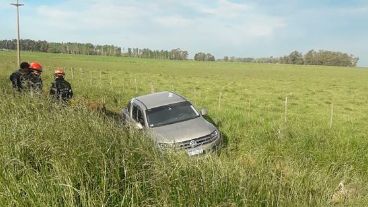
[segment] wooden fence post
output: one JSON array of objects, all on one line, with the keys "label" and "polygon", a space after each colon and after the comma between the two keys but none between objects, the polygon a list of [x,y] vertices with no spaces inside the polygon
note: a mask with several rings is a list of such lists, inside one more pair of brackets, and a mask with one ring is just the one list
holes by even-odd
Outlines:
[{"label": "wooden fence post", "polygon": [[137,81],[136,77],[134,80],[135,88],[135,94],[138,94]]},{"label": "wooden fence post", "polygon": [[333,118],[334,108],[333,103],[331,103],[330,108],[330,117],[329,128],[332,128],[333,122]]},{"label": "wooden fence post", "polygon": [[222,92],[219,93],[218,104],[218,109],[221,109],[221,104]]},{"label": "wooden fence post", "polygon": [[285,100],[285,106],[284,119],[285,124],[287,121],[288,107],[288,97],[286,97]]},{"label": "wooden fence post", "polygon": [[71,72],[72,80],[74,80],[74,71],[72,66],[71,68]]},{"label": "wooden fence post", "polygon": [[250,117],[251,107],[251,102],[249,98],[248,103],[248,117]]}]

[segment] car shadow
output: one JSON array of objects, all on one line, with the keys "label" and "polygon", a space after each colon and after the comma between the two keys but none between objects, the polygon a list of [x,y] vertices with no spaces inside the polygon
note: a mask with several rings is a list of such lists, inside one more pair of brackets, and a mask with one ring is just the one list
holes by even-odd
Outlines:
[{"label": "car shadow", "polygon": [[107,109],[105,110],[103,111],[105,112],[103,112],[105,116],[109,118],[118,123],[122,123],[123,119],[122,120],[121,114],[114,111],[111,111]]},{"label": "car shadow", "polygon": [[99,111],[101,115],[102,115],[106,118],[112,121],[116,124],[120,126],[121,124],[122,126],[123,120],[121,114],[114,111],[110,110],[106,108],[102,109],[104,110]]},{"label": "car shadow", "polygon": [[[219,130],[221,134],[223,139],[222,146],[221,148],[225,149],[226,147],[227,149],[228,143],[228,138],[227,134],[222,131],[221,132],[222,123],[221,119],[220,121],[216,121],[209,116],[210,115],[206,115],[204,116],[203,116],[206,120],[212,124]],[[219,151],[219,153],[221,153],[221,149],[217,151]]]},{"label": "car shadow", "polygon": [[110,110],[107,108],[105,103],[97,101],[87,101],[85,100],[81,102],[86,106],[86,108],[95,113],[96,113],[101,116],[114,122],[115,123],[120,125],[122,122],[122,118],[120,113]]}]

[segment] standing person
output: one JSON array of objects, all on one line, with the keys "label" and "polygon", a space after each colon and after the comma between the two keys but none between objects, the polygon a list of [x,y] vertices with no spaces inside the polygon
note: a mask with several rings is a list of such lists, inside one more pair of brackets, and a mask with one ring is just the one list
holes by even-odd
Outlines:
[{"label": "standing person", "polygon": [[42,70],[42,65],[36,62],[32,62],[29,67],[31,71],[31,72],[28,79],[29,85],[31,92],[35,92],[39,94],[42,93],[43,83],[41,78],[41,74],[43,69]]},{"label": "standing person", "polygon": [[20,92],[28,87],[28,80],[30,72],[31,72],[29,68],[30,66],[28,62],[22,62],[20,65],[20,69],[19,69],[11,74],[9,78],[12,83],[13,89]]},{"label": "standing person", "polygon": [[57,68],[54,73],[54,77],[55,79],[51,86],[50,91],[50,96],[51,96],[56,100],[63,102],[68,102],[73,96],[73,92],[71,86],[71,84],[64,79],[65,75],[65,73],[63,69],[61,68]]}]

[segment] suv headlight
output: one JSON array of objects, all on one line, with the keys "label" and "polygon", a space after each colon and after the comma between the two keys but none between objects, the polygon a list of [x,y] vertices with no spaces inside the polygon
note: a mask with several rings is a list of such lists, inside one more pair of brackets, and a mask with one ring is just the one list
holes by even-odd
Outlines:
[{"label": "suv headlight", "polygon": [[218,130],[213,131],[210,135],[211,139],[217,139],[219,136],[219,134]]}]

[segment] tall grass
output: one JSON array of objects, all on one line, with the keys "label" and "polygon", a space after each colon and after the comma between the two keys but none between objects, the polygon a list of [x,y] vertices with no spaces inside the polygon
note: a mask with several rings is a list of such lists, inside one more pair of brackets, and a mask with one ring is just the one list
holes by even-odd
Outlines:
[{"label": "tall grass", "polygon": [[[365,106],[367,100],[362,82],[367,73],[356,70],[349,72],[339,68],[296,68],[289,66],[238,64],[178,62],[148,60],[57,55],[30,53],[25,56],[30,59],[39,59],[47,66],[44,74],[45,88],[50,80],[52,67],[63,64],[74,68],[74,79],[67,73],[77,94],[71,107],[62,107],[49,101],[45,96],[37,97],[15,94],[11,91],[6,72],[0,75],[0,206],[327,206],[337,204],[352,206],[365,206],[368,202],[368,190],[365,184],[368,180],[368,158],[365,151],[368,147]],[[88,100],[106,101],[108,108],[117,111],[134,95],[150,92],[152,84],[158,90],[167,90],[172,87],[200,106],[209,108],[211,117],[224,134],[228,145],[217,154],[189,158],[184,153],[160,153],[142,133],[127,130],[109,116],[88,110],[82,102]],[[333,127],[329,127],[329,106],[332,101],[335,106]],[[287,122],[283,121],[285,96],[289,97]],[[10,74],[12,62],[3,61],[2,67]],[[5,60],[8,54],[0,52],[0,59]],[[338,189],[339,183],[343,183],[344,190]],[[220,91],[222,95],[220,107],[218,101]],[[133,81],[136,77],[138,83],[136,88]],[[101,66],[105,67],[100,79]],[[351,85],[341,85],[337,80]],[[336,198],[340,191],[342,198]]]},{"label": "tall grass", "polygon": [[260,205],[270,206],[291,205],[296,201],[303,205],[323,205],[329,196],[328,186],[315,180],[307,171],[294,172],[293,164],[274,157],[254,157],[246,155],[234,160],[227,159],[221,160],[214,155],[189,159],[186,155],[164,154],[157,152],[147,138],[132,132],[128,133],[110,120],[90,112],[82,107],[68,108],[60,107],[42,99],[37,99],[26,96],[9,97],[9,93],[3,93],[1,105],[1,154],[0,203],[4,206],[63,206],[142,206],[146,205],[169,206]]}]

